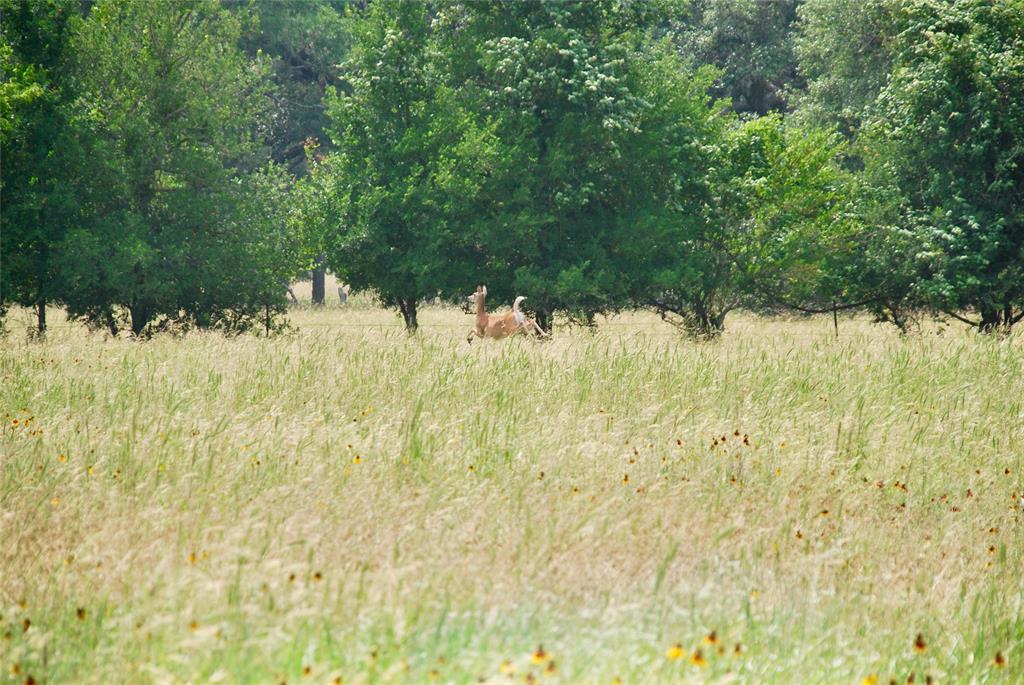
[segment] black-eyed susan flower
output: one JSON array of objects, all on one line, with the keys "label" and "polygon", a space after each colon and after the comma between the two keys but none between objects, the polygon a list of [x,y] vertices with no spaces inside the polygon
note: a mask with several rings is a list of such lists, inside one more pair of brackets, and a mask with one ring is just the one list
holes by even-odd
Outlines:
[{"label": "black-eyed susan flower", "polygon": [[1003,668],[1007,665],[1007,661],[1005,657],[1001,651],[997,651],[992,664],[998,668]]},{"label": "black-eyed susan flower", "polygon": [[861,682],[861,685],[877,685],[878,681],[878,677],[873,674],[864,677]]},{"label": "black-eyed susan flower", "polygon": [[440,672],[436,669],[431,669],[428,674],[428,677],[432,680],[437,680],[440,676]]},{"label": "black-eyed susan flower", "polygon": [[671,661],[675,661],[685,657],[685,651],[680,643],[676,643],[666,650],[666,658]]},{"label": "black-eyed susan flower", "polygon": [[703,654],[701,649],[697,649],[690,657],[690,663],[699,668],[703,668],[707,666],[707,662]]},{"label": "black-eyed susan flower", "polygon": [[537,649],[531,656],[531,662],[535,664],[539,664],[544,663],[549,659],[549,654],[544,650],[543,645],[538,645]]},{"label": "black-eyed susan flower", "polygon": [[718,639],[717,632],[713,630],[702,639],[702,644],[707,645],[713,645],[718,643]]},{"label": "black-eyed susan flower", "polygon": [[76,611],[76,615],[79,620],[85,620],[86,616],[86,612],[87,613],[85,608],[79,607]]},{"label": "black-eyed susan flower", "polygon": [[554,676],[557,672],[557,663],[553,660],[549,660],[546,665],[544,671],[544,675],[550,677]]},{"label": "black-eyed susan flower", "polygon": [[629,482],[629,477],[628,473],[627,473],[623,475],[622,483],[624,484],[628,484]]},{"label": "black-eyed susan flower", "polygon": [[515,667],[510,660],[505,660],[500,664],[499,668],[499,672],[503,675],[510,676],[515,673]]},{"label": "black-eyed susan flower", "polygon": [[913,647],[916,652],[922,653],[926,650],[927,646],[922,634],[923,633],[918,633],[915,639]]}]

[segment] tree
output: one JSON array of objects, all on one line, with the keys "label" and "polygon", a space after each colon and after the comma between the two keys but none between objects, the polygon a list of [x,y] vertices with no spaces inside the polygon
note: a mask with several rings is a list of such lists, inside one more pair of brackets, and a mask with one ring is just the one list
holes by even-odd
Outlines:
[{"label": "tree", "polygon": [[730,98],[735,112],[762,116],[770,111],[786,111],[789,107],[790,91],[802,88],[802,79],[797,69],[797,59],[794,53],[793,36],[800,0],[694,0],[686,17],[670,23],[670,31],[682,54],[698,65],[708,64],[720,69],[720,83],[713,93],[717,97]]},{"label": "tree", "polygon": [[654,309],[666,320],[696,338],[713,338],[720,332],[727,313],[739,303],[734,260],[727,250],[730,225],[715,219],[719,173],[730,128],[736,123],[726,101],[713,101],[709,94],[718,72],[706,66],[694,72],[666,45],[658,45],[647,51],[640,69],[642,76],[638,91],[646,105],[637,125],[637,135],[622,147],[632,182],[626,189],[636,200],[626,205],[632,211],[620,215],[614,226],[612,255],[618,276],[632,306]]},{"label": "tree", "polygon": [[6,77],[0,88],[0,142],[3,148],[3,163],[0,167],[0,192],[3,198],[0,222],[0,311],[10,302],[36,308],[38,333],[45,333],[47,304],[61,299],[63,289],[57,255],[67,230],[77,222],[80,211],[75,164],[81,159],[84,131],[76,128],[68,110],[73,93],[65,69],[69,56],[68,40],[79,16],[80,3],[70,0],[48,3],[13,0],[1,0],[0,5],[0,66]]},{"label": "tree", "polygon": [[[697,178],[674,202],[678,210],[659,244],[641,244],[641,249],[654,255],[642,269],[656,275],[638,304],[653,307],[663,318],[698,339],[713,339],[723,331],[726,317],[736,307],[775,308],[783,306],[810,311],[849,302],[838,266],[853,248],[851,236],[856,225],[849,217],[849,175],[840,168],[841,147],[827,131],[789,127],[779,114],[742,121],[707,108],[708,114],[702,129],[691,137],[701,142],[701,155],[691,154],[687,165],[677,156],[675,172],[680,179]],[[690,121],[701,121],[696,112],[690,114]]]},{"label": "tree", "polygon": [[908,28],[899,35],[893,73],[873,108],[867,128],[867,163],[870,173],[892,180],[903,200],[904,224],[915,243],[914,259],[900,269],[912,282],[911,294],[925,306],[985,330],[1007,329],[1024,318],[1024,3],[1019,0],[960,0],[951,3],[932,0],[913,0],[901,8]]},{"label": "tree", "polygon": [[629,152],[643,133],[638,126],[648,108],[641,91],[648,30],[662,18],[659,6],[606,0],[602,2],[508,2],[470,3],[439,19],[462,37],[462,50],[455,50],[452,70],[457,82],[472,84],[484,110],[492,114],[506,175],[492,174],[483,187],[495,201],[480,206],[481,220],[472,228],[479,256],[481,279],[495,284],[491,291],[503,298],[526,293],[540,325],[549,331],[556,309],[578,321],[591,322],[596,314],[628,306],[630,295],[616,265],[624,221],[638,219],[656,194],[644,161]]},{"label": "tree", "polygon": [[[265,134],[272,160],[285,165],[298,178],[308,173],[307,147],[312,143],[325,153],[329,145],[326,129],[329,124],[324,105],[324,97],[327,87],[346,88],[339,66],[347,54],[350,42],[345,16],[348,0],[320,0],[297,2],[231,0],[225,3],[239,14],[245,28],[242,38],[243,50],[254,59],[265,54],[271,57],[270,76],[274,88],[271,92],[273,108]],[[310,252],[304,270],[312,270],[312,299],[315,305],[325,302],[325,274],[323,252]]]},{"label": "tree", "polygon": [[303,2],[282,2],[275,0],[225,0],[225,4],[238,16],[242,27],[240,45],[250,59],[269,58],[269,78],[275,86],[269,93],[272,104],[271,114],[267,119],[268,129],[264,132],[272,160],[286,166],[293,175],[301,178],[307,171],[306,141],[313,140],[325,153],[329,144],[326,132],[330,122],[323,102],[327,87],[346,88],[340,67],[351,45],[345,15],[349,0],[307,0]]},{"label": "tree", "polygon": [[[286,247],[268,251],[265,244],[274,215],[252,211],[253,202],[269,208],[280,189],[273,172],[253,177],[250,171],[263,165],[256,134],[268,104],[265,60],[247,60],[237,47],[241,30],[237,19],[213,1],[162,3],[135,1],[97,3],[75,36],[73,74],[77,88],[76,119],[95,139],[88,167],[81,169],[88,219],[68,232],[63,257],[69,283],[65,297],[70,315],[117,332],[125,324],[136,336],[169,325],[219,326],[230,329],[244,328],[253,317],[283,305],[280,266],[294,260]],[[238,262],[246,257],[260,260],[248,269]],[[254,201],[251,194],[268,193],[269,197]]]},{"label": "tree", "polygon": [[345,70],[352,92],[329,92],[328,113],[333,122],[332,140],[336,148],[321,172],[335,177],[316,182],[337,196],[328,202],[332,215],[322,223],[330,233],[325,241],[328,267],[356,289],[373,289],[385,305],[398,308],[410,333],[418,328],[417,307],[423,300],[470,290],[471,276],[465,265],[473,263],[464,223],[479,195],[478,187],[497,159],[497,141],[488,125],[465,103],[464,94],[449,86],[439,66],[436,37],[427,8],[418,2],[375,2],[356,16],[352,25],[354,44]]},{"label": "tree", "polygon": [[892,68],[895,41],[902,28],[900,21],[899,0],[807,0],[796,8],[799,16],[794,42],[800,73],[806,82],[806,93],[797,100],[798,117],[815,126],[835,126],[847,139],[852,139],[859,130],[865,113],[886,83]]}]

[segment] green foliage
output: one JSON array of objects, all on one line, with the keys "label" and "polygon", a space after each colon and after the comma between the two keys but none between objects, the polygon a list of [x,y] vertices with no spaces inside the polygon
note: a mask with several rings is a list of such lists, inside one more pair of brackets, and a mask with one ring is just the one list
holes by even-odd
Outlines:
[{"label": "green foliage", "polygon": [[460,304],[477,283],[488,283],[493,306],[522,293],[545,329],[555,313],[581,323],[626,307],[652,308],[693,336],[715,337],[735,307],[819,311],[862,306],[905,329],[924,313],[947,314],[990,331],[1024,319],[1024,0],[798,0],[522,1],[455,3],[235,0],[174,2],[0,0],[0,115],[2,218],[0,313],[11,303],[36,307],[42,331],[47,302],[64,304],[73,318],[136,334],[195,325],[236,331],[259,326],[269,331],[283,305],[283,283],[321,259],[354,288],[374,291],[415,329],[417,304],[439,298]]},{"label": "green foliage", "polygon": [[899,8],[901,0],[807,0],[798,7],[799,21],[794,43],[800,71],[806,81],[807,93],[798,100],[798,117],[816,126],[834,126],[849,139],[859,130],[866,109],[870,107],[888,79],[892,66],[894,42],[901,29]]},{"label": "green foliage", "polygon": [[327,86],[344,87],[339,66],[346,56],[350,42],[345,16],[348,0],[305,0],[301,2],[285,2],[278,0],[225,0],[224,5],[232,9],[242,23],[241,47],[253,59],[266,55],[270,60],[269,77],[274,86],[270,94],[274,109],[266,121],[267,130],[261,131],[271,149],[271,159],[286,165],[293,174],[302,175],[307,171],[305,148],[307,140],[317,141],[324,147],[328,143],[326,133],[329,122],[323,102]]},{"label": "green foliage", "polygon": [[892,180],[904,199],[904,223],[916,243],[915,260],[901,265],[890,256],[890,268],[901,269],[913,281],[912,296],[933,311],[943,311],[986,330],[1014,324],[1024,316],[1024,3],[1019,0],[963,0],[953,3],[917,0],[903,6],[903,18],[908,28],[899,35],[893,76],[878,98],[869,127],[869,172]]},{"label": "green foliage", "polygon": [[[506,190],[503,203],[485,208],[492,218],[479,226],[478,240],[486,254],[485,281],[513,286],[493,289],[504,297],[527,293],[543,328],[548,326],[555,309],[585,322],[600,312],[613,311],[630,303],[632,283],[622,269],[628,266],[636,233],[663,223],[663,210],[679,177],[673,169],[658,177],[649,172],[679,150],[679,140],[667,150],[657,150],[657,139],[668,139],[692,123],[689,118],[679,122],[675,134],[658,127],[677,124],[663,117],[664,103],[651,102],[645,89],[654,87],[647,70],[665,57],[663,49],[647,50],[644,32],[659,20],[659,7],[609,1],[590,3],[481,3],[468,5],[460,21],[479,49],[467,63],[467,80],[479,86],[483,110],[495,113],[496,132],[511,175],[490,180]],[[676,63],[684,82],[688,71]]]},{"label": "green foliage", "polygon": [[497,142],[486,122],[479,119],[457,91],[446,85],[435,48],[436,38],[426,6],[417,3],[380,1],[354,17],[352,28],[354,43],[345,71],[353,92],[330,94],[327,109],[334,123],[332,135],[337,151],[319,172],[330,178],[314,181],[314,188],[332,187],[328,219],[323,221],[329,236],[323,241],[328,267],[355,288],[375,290],[386,305],[399,307],[410,331],[416,329],[416,304],[425,299],[469,291],[471,279],[465,266],[473,261],[463,223],[470,219],[481,181],[497,159]]},{"label": "green foliage", "polygon": [[[703,203],[679,214],[666,246],[645,246],[661,256],[660,290],[648,295],[647,303],[689,334],[712,339],[722,331],[727,313],[738,307],[818,309],[836,300],[847,300],[839,267],[852,253],[851,233],[858,224],[848,215],[849,179],[838,163],[843,148],[826,131],[789,127],[778,114],[742,122],[720,117],[700,133],[699,140],[718,142],[706,150],[705,167],[693,171],[704,182]],[[681,197],[692,198],[697,190],[691,187]]]},{"label": "green foliage", "polygon": [[[78,222],[81,202],[72,184],[65,183],[81,154],[81,133],[70,119],[69,106],[72,91],[65,72],[70,35],[77,21],[78,3],[71,0],[50,3],[12,0],[1,0],[0,5],[0,65],[5,75],[0,87],[0,144],[3,148],[3,162],[0,166],[0,192],[3,206],[0,215],[0,309],[11,303],[45,308],[45,303],[60,299],[62,291],[55,249],[69,228]],[[42,313],[39,320],[40,333],[46,329]]]},{"label": "green foliage", "polygon": [[[125,322],[135,334],[178,325],[243,327],[257,309],[282,308],[281,281],[297,268],[289,250],[268,236],[284,225],[283,213],[268,212],[280,199],[281,183],[264,176],[248,177],[245,170],[260,164],[255,130],[267,106],[266,63],[247,60],[236,47],[240,32],[238,21],[214,2],[161,3],[139,2],[99,2],[74,38],[77,121],[94,139],[89,166],[82,169],[82,193],[88,202],[88,219],[68,232],[64,253],[68,314],[117,331]],[[261,262],[250,268],[245,260],[258,254]]]},{"label": "green foliage", "polygon": [[763,115],[773,110],[787,111],[791,90],[802,87],[793,44],[793,35],[800,0],[693,0],[688,14],[683,20],[671,22],[671,32],[682,53],[698,65],[709,64],[721,70],[720,82],[714,93],[718,97],[730,98],[736,112]]}]

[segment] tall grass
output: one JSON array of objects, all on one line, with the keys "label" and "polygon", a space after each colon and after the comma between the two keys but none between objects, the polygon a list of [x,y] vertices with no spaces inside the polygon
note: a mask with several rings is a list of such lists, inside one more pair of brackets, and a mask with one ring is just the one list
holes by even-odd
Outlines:
[{"label": "tall grass", "polygon": [[310,682],[382,683],[441,682],[659,683],[663,682],[840,683],[907,681],[1014,683],[1024,679],[1024,507],[1024,348],[1021,337],[987,338],[952,328],[904,338],[860,320],[844,320],[836,340],[829,320],[779,321],[738,317],[717,344],[688,343],[652,317],[628,314],[588,330],[563,331],[552,341],[463,342],[472,317],[446,308],[424,311],[420,336],[410,340],[387,311],[360,307],[295,310],[293,333],[270,339],[199,334],[141,342],[110,339],[59,323],[43,342],[27,342],[15,326],[0,354],[0,680],[23,683]]}]

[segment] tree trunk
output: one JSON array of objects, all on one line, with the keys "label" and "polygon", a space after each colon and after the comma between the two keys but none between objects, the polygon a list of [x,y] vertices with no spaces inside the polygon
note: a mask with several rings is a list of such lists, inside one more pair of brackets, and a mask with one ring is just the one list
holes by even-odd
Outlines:
[{"label": "tree trunk", "polygon": [[553,330],[552,326],[554,310],[547,308],[542,308],[535,311],[535,319],[539,327],[548,335],[553,335]]},{"label": "tree trunk", "polygon": [[325,305],[325,268],[323,264],[323,256],[317,259],[317,266],[312,272],[312,301],[314,305]]},{"label": "tree trunk", "polygon": [[981,317],[981,321],[979,325],[979,330],[984,333],[992,333],[997,331],[1003,323],[1000,311],[996,307],[984,306],[980,308]]},{"label": "tree trunk", "polygon": [[417,330],[418,326],[417,317],[417,302],[415,298],[397,298],[397,303],[403,318],[407,332],[413,335]]},{"label": "tree trunk", "polygon": [[[46,297],[45,293],[47,284],[47,269],[49,253],[49,247],[45,240],[41,244],[36,266],[37,292],[38,297],[36,306],[37,312],[37,335],[44,336],[46,332]],[[40,215],[41,224],[42,223],[43,213],[41,210]]]},{"label": "tree trunk", "polygon": [[37,335],[41,336],[45,335],[47,325],[46,320],[46,303],[45,299],[41,297],[37,303],[36,307],[37,311]]},{"label": "tree trunk", "polygon": [[691,334],[696,338],[703,340],[713,340],[719,337],[724,329],[724,321],[729,309],[724,309],[717,313],[702,300],[695,300],[692,306],[692,325]]},{"label": "tree trunk", "polygon": [[129,306],[130,322],[133,335],[139,337],[149,321],[149,314],[145,306],[136,304]]}]

